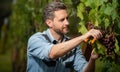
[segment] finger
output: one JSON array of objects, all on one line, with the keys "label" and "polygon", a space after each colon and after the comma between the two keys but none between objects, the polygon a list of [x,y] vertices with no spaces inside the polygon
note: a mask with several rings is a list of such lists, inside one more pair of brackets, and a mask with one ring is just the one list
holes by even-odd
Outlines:
[{"label": "finger", "polygon": [[98,37],[101,38],[102,36],[102,34],[100,30],[98,30]]},{"label": "finger", "polygon": [[95,30],[93,34],[95,34],[93,36],[97,39],[98,39],[102,37],[102,33],[98,30]]},{"label": "finger", "polygon": [[100,38],[99,37],[98,33],[95,31],[92,33],[92,36],[96,39]]}]

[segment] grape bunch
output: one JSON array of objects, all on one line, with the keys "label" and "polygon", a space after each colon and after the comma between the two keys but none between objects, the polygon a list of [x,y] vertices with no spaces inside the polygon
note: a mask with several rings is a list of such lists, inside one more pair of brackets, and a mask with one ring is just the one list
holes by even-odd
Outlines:
[{"label": "grape bunch", "polygon": [[87,26],[88,30],[93,29],[99,29],[101,32],[103,36],[102,38],[98,39],[99,42],[106,47],[107,51],[107,55],[112,55],[110,54],[114,53],[115,45],[115,34],[114,33],[110,33],[110,32],[104,29],[104,30],[95,26],[90,22],[89,21],[87,25],[89,26]]},{"label": "grape bunch", "polygon": [[110,55],[114,52],[115,46],[115,36],[112,32],[112,34],[105,34],[105,36],[103,32],[103,37],[99,39],[99,42],[104,45],[107,49],[107,54]]}]

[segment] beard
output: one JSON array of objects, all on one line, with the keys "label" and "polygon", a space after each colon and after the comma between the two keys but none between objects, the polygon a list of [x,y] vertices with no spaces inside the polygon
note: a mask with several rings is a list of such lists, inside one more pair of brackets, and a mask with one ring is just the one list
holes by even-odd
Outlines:
[{"label": "beard", "polygon": [[67,34],[69,31],[69,26],[65,26],[67,27],[63,27],[60,29],[56,28],[52,29],[58,34],[61,35]]}]

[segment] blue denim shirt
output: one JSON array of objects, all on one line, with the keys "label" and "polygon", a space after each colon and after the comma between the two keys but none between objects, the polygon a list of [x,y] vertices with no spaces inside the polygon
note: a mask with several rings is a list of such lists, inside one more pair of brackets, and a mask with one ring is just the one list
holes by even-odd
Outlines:
[{"label": "blue denim shirt", "polygon": [[[31,36],[28,41],[27,56],[27,72],[70,72],[71,69],[73,69],[77,72],[83,72],[85,66],[87,62],[82,54],[81,49],[80,50],[79,46],[72,50],[68,53],[62,57],[61,57],[57,59],[51,60],[49,57],[49,55],[50,51],[54,44],[56,44],[57,41],[54,39],[49,30],[48,28],[47,30],[41,33],[42,32],[39,32]],[[69,39],[68,37],[64,36],[63,42],[67,40],[68,39]]]}]

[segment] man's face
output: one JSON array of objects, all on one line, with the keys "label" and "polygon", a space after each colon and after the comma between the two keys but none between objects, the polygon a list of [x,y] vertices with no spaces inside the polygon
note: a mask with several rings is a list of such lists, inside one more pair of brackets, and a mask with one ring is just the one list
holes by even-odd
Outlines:
[{"label": "man's face", "polygon": [[68,19],[68,15],[66,10],[57,10],[59,11],[55,11],[54,14],[55,15],[54,20],[53,18],[51,25],[52,23],[51,29],[55,31],[56,33],[60,34],[64,34],[68,33],[69,25]]}]

